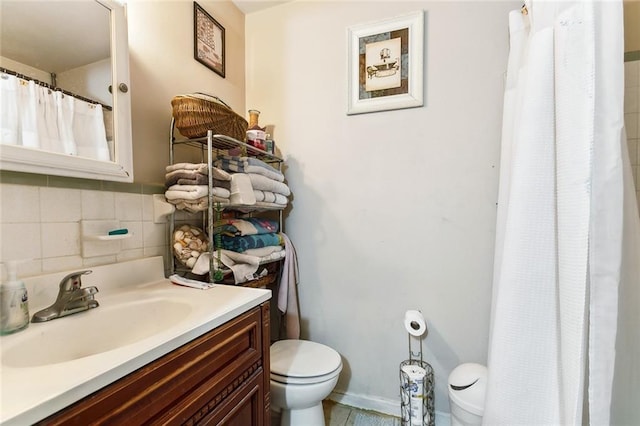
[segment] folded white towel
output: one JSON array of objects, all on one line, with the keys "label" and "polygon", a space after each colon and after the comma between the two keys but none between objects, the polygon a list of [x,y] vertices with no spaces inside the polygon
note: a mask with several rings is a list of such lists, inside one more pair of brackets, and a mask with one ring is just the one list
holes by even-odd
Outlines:
[{"label": "folded white towel", "polygon": [[208,169],[206,163],[174,163],[176,164],[169,165],[165,167],[166,172],[170,172],[178,170],[193,170],[202,173],[207,173]]},{"label": "folded white towel", "polygon": [[256,199],[253,190],[251,181],[248,175],[243,173],[237,173],[232,175],[231,183],[230,200],[232,204],[247,205],[252,205],[256,203]]},{"label": "folded white towel", "polygon": [[190,200],[195,200],[204,197],[208,195],[208,189],[206,185],[172,185],[165,193],[165,197],[169,200],[175,199]]},{"label": "folded white towel", "polygon": [[268,178],[262,175],[252,173],[248,173],[249,178],[251,182],[253,189],[256,190],[268,191],[282,194],[286,196],[290,196],[290,189],[285,183],[276,181]]},{"label": "folded white towel", "polygon": [[[176,163],[171,165],[167,165],[165,169],[167,173],[166,178],[168,178],[177,172],[185,172],[198,173],[208,175],[208,168],[206,163]],[[212,171],[213,177],[220,180],[231,181],[231,174],[224,170],[213,166]]]},{"label": "folded white towel", "polygon": [[282,259],[286,256],[286,252],[284,248],[281,249],[283,250],[277,251],[267,256],[265,256],[261,257],[261,262],[277,260]]},{"label": "folded white towel", "polygon": [[284,247],[280,246],[265,246],[267,247],[253,248],[245,250],[244,254],[251,255],[261,257],[269,256],[273,253],[278,252],[284,252]]},{"label": "folded white towel", "polygon": [[[208,189],[207,185],[172,185],[165,193],[165,195],[168,200],[178,199],[185,200],[194,200],[208,196]],[[212,187],[212,194],[216,197],[227,199],[230,198],[230,191],[225,188],[217,187]]]},{"label": "folded white towel", "polygon": [[[180,199],[168,200],[168,202],[176,206],[176,209],[180,210],[184,210],[190,212],[195,213],[204,211],[208,209],[208,197],[204,197],[196,200],[182,200]],[[229,199],[214,197],[213,201],[222,205],[229,205]]]},{"label": "folded white towel", "polygon": [[[252,256],[227,250],[220,250],[220,259],[221,263],[231,269],[234,275],[235,284],[243,283],[254,278],[254,274],[258,269],[261,259],[256,256]],[[193,274],[202,275],[210,271],[210,252],[205,252],[199,256],[192,270]],[[213,254],[215,267],[220,268],[221,266],[217,264],[217,258],[218,254],[215,250]]]}]

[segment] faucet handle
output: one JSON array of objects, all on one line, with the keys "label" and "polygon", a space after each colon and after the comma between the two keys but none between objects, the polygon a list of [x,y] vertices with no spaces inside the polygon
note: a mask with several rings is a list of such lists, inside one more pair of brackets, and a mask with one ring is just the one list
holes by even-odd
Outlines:
[{"label": "faucet handle", "polygon": [[82,285],[81,280],[81,276],[92,273],[92,270],[84,270],[75,272],[69,274],[62,279],[59,285],[61,291],[69,291],[79,289]]}]

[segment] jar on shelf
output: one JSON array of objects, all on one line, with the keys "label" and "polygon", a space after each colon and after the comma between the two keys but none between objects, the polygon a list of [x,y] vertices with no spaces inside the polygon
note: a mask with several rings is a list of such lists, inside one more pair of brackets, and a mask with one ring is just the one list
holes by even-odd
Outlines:
[{"label": "jar on shelf", "polygon": [[259,119],[260,111],[253,109],[249,109],[251,110],[248,110],[249,115],[249,119],[248,128],[251,129],[255,127],[258,128],[259,126]]}]

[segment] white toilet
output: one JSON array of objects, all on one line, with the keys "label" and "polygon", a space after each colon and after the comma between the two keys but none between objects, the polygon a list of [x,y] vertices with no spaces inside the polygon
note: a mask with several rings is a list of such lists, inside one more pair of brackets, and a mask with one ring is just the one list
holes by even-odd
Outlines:
[{"label": "white toilet", "polygon": [[325,426],[322,402],[331,392],[337,383],[339,374],[342,369],[341,357],[336,351],[329,347],[318,343],[302,340],[284,340],[273,343],[270,350],[271,374],[271,401],[272,409],[281,413],[281,426]]}]

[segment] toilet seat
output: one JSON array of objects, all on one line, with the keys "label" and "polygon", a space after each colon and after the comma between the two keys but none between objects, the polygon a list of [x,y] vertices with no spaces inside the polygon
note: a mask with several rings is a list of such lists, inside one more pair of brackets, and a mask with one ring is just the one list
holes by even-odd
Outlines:
[{"label": "toilet seat", "polygon": [[274,343],[270,348],[271,368],[271,380],[282,383],[291,384],[307,384],[318,383],[335,378],[340,372],[342,368],[341,356],[330,347],[314,342],[302,340],[282,340]]}]

